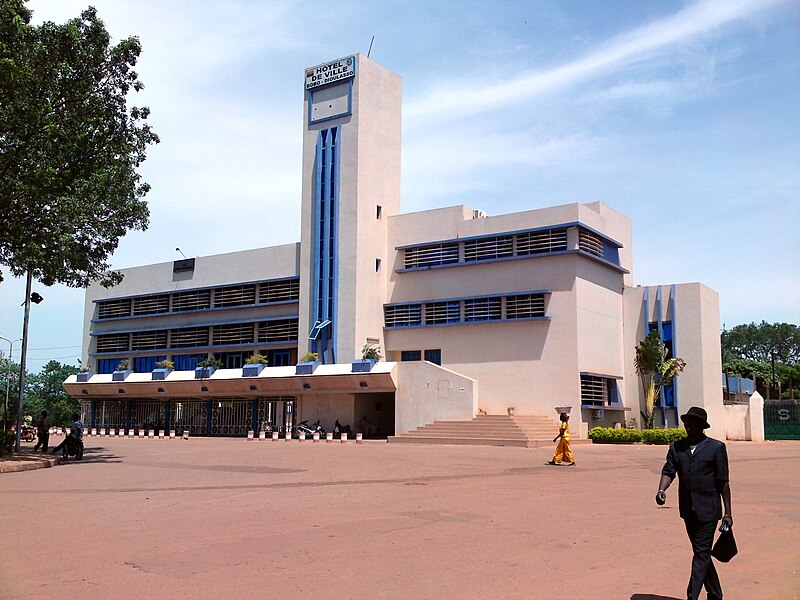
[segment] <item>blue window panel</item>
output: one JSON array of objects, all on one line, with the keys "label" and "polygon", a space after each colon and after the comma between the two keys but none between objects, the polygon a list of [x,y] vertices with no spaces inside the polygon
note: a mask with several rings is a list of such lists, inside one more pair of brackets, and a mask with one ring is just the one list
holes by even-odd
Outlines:
[{"label": "blue window panel", "polygon": [[195,370],[199,362],[203,361],[207,358],[207,354],[186,354],[182,355],[173,355],[173,361],[175,365],[175,369],[179,371],[190,371]]},{"label": "blue window panel", "polygon": [[115,358],[111,359],[99,359],[97,362],[97,372],[100,374],[109,374],[113,373],[116,369],[120,361],[120,358]]},{"label": "blue window panel", "polygon": [[166,356],[149,356],[145,357],[134,357],[134,372],[140,373],[151,372],[156,368],[157,368],[155,363],[166,360]]},{"label": "blue window panel", "polygon": [[401,361],[405,362],[408,361],[420,361],[422,356],[421,351],[417,350],[411,351],[401,351]]},{"label": "blue window panel", "polygon": [[275,349],[264,352],[261,352],[268,357],[268,364],[271,366],[290,366],[291,362],[291,350],[287,349]]},{"label": "blue window panel", "polygon": [[441,366],[441,349],[428,349],[424,351],[424,359],[427,361]]}]

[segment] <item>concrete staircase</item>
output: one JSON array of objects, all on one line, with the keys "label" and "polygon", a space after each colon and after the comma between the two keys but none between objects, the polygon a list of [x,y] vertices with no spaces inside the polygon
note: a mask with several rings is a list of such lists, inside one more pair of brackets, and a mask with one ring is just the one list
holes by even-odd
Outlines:
[{"label": "concrete staircase", "polygon": [[558,433],[558,423],[554,420],[544,416],[479,415],[470,421],[436,421],[411,431],[387,438],[390,443],[415,443],[465,445],[482,445],[536,447],[552,445],[552,440]]}]

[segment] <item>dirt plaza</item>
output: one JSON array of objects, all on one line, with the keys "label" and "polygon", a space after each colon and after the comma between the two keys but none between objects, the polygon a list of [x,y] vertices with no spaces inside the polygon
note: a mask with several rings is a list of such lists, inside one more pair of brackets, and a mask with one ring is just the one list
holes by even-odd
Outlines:
[{"label": "dirt plaza", "polygon": [[[660,509],[653,501],[666,446],[576,445],[576,467],[547,467],[552,450],[499,447],[251,441],[236,439],[153,440],[88,437],[84,461],[33,471],[0,474],[0,599],[23,598],[299,598],[311,595],[329,598],[479,598],[680,600],[684,595],[692,556],[677,510],[676,488],[669,489],[667,505]],[[718,565],[726,600],[786,600],[800,597],[800,444],[795,442],[729,443],[735,527],[740,553],[730,564]]]}]

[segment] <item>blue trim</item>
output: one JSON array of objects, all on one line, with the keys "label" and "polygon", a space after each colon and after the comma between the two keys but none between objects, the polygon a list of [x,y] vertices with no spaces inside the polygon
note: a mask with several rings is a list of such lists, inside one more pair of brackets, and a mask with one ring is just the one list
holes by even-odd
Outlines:
[{"label": "blue trim", "polygon": [[168,399],[164,401],[164,412],[165,416],[164,421],[164,427],[163,432],[164,430],[165,437],[169,437],[170,425],[170,402]]},{"label": "blue trim", "polygon": [[207,411],[206,420],[206,436],[212,436],[213,412],[213,401],[210,399],[206,401],[206,413]]},{"label": "blue trim", "polygon": [[[342,82],[343,80],[336,81],[329,84],[308,90],[308,101],[307,103],[308,107],[307,111],[308,115],[307,119],[308,125],[313,125],[336,119],[347,117],[352,115],[352,95],[353,83],[355,76],[354,77],[349,78],[348,105],[347,111],[336,115],[314,120],[313,121],[311,112],[314,92],[322,89],[326,89]],[[355,71],[355,64],[354,66],[354,73]]]},{"label": "blue trim", "polygon": [[269,317],[265,317],[225,321],[218,321],[204,322],[193,324],[182,324],[166,328],[162,326],[156,327],[147,327],[131,329],[108,330],[94,331],[89,333],[90,337],[93,336],[153,331],[167,331],[188,329],[223,325],[255,323],[299,319],[297,314],[289,315]]},{"label": "blue trim", "polygon": [[597,256],[581,250],[576,249],[544,253],[497,258],[475,261],[451,263],[447,264],[395,269],[395,273],[401,273],[421,271],[455,267],[475,266],[492,263],[519,260],[548,258],[556,256],[567,255],[576,255],[581,256],[599,263],[623,274],[628,274],[631,272],[619,265]]},{"label": "blue trim", "polygon": [[125,351],[102,353],[94,352],[90,352],[88,356],[101,356],[111,358],[129,357],[134,355],[141,356],[150,356],[147,352],[166,352],[170,353],[174,352],[197,351],[202,352],[208,350],[233,351],[240,349],[248,350],[267,347],[292,345],[292,347],[296,347],[298,339],[269,342],[256,342],[243,344],[239,344],[208,346],[194,346],[170,348],[152,349],[145,351]]},{"label": "blue trim", "polygon": [[257,398],[252,400],[251,419],[251,428],[254,433],[254,438],[258,438],[260,428],[258,421],[258,414],[259,402]]},{"label": "blue trim", "polygon": [[[301,278],[297,275],[292,275],[262,280],[254,280],[242,282],[234,282],[191,288],[168,290],[125,296],[99,298],[92,301],[94,303],[116,300],[131,299],[153,296],[171,295],[190,292],[219,289],[228,287],[232,287],[267,283],[281,281],[298,280]],[[177,314],[181,314],[188,311],[177,311]],[[166,313],[170,315],[176,313]],[[153,315],[144,315],[148,317]]]},{"label": "blue trim", "polygon": [[389,307],[442,302],[469,300],[487,298],[508,297],[529,295],[538,294],[552,294],[552,291],[548,289],[541,290],[519,291],[471,296],[466,296],[447,298],[441,298],[425,300],[415,300],[402,302],[383,304],[384,308]]},{"label": "blue trim", "polygon": [[[663,328],[662,305],[662,287],[660,284],[656,289],[656,304],[657,328],[660,338],[663,344]],[[662,425],[667,425],[665,390],[661,387],[659,395],[659,403],[661,410]]]},{"label": "blue trim", "polygon": [[[670,318],[671,322],[672,348],[673,357],[678,357],[676,326],[676,285],[672,283],[670,290],[670,295],[668,309],[671,309],[671,314]],[[673,391],[673,396],[674,408],[676,412],[676,416],[680,414],[678,387],[679,377],[676,376],[672,381]]]},{"label": "blue trim", "polygon": [[605,241],[618,248],[623,248],[622,244],[593,228],[586,225],[579,221],[571,222],[518,230],[495,232],[495,233],[430,241],[397,246],[396,245],[395,250],[403,250],[411,248],[467,241],[490,238],[556,229],[565,229],[576,226],[581,227],[597,235]]}]

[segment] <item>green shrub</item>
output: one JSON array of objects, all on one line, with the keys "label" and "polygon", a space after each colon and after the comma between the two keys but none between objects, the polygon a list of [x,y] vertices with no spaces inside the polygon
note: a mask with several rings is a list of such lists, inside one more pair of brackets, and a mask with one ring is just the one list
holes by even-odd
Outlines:
[{"label": "green shrub", "polygon": [[625,443],[638,442],[642,441],[642,431],[637,429],[625,428],[618,429],[603,427],[593,427],[588,434],[589,438],[595,443]]},{"label": "green shrub", "polygon": [[268,359],[266,356],[257,353],[249,357],[245,360],[245,364],[261,364],[268,365]]},{"label": "green shrub", "polygon": [[170,369],[174,370],[175,366],[173,361],[166,359],[164,360],[155,362],[155,366],[160,369]]},{"label": "green shrub", "polygon": [[319,354],[315,352],[307,352],[300,358],[299,362],[303,363],[304,362],[314,362],[318,360]]},{"label": "green shrub", "polygon": [[668,444],[686,437],[686,431],[682,428],[671,428],[669,429],[650,429],[642,431],[642,442],[653,444]]},{"label": "green shrub", "polygon": [[0,431],[0,455],[11,453],[14,447],[16,440],[16,436],[14,432],[10,431]]},{"label": "green shrub", "polygon": [[224,368],[224,363],[219,359],[214,357],[210,357],[204,360],[197,363],[197,367],[209,367]]}]

